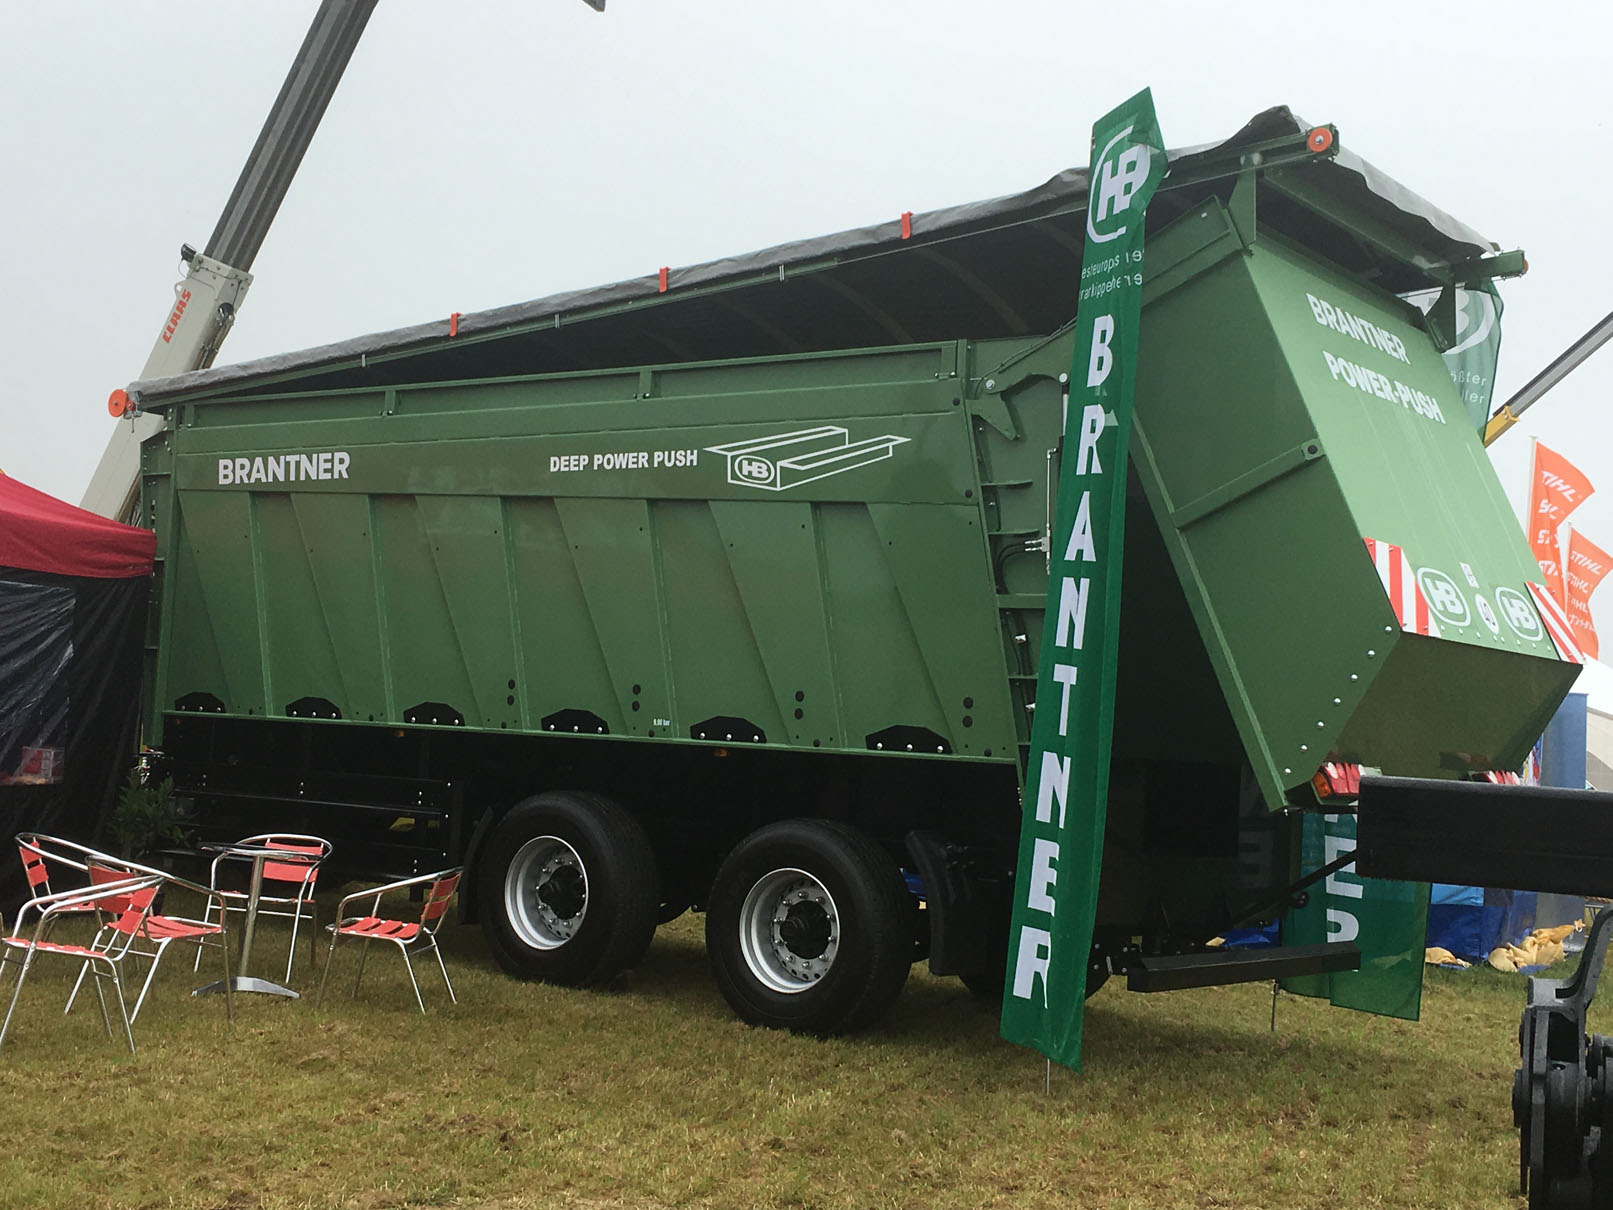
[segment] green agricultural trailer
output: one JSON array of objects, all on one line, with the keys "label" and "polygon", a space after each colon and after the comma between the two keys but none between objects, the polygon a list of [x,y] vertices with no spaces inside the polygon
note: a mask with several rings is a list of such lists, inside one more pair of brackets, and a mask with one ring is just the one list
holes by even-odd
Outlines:
[{"label": "green agricultural trailer", "polygon": [[[143,449],[142,507],[160,542],[145,677],[148,731],[206,838],[274,828],[324,834],[348,874],[396,874],[465,862],[463,904],[510,972],[568,984],[604,982],[640,959],[659,921],[700,909],[720,989],[745,1020],[822,1033],[865,1027],[889,1007],[915,959],[993,995],[1001,990],[1029,724],[1034,701],[1087,195],[1085,172],[1069,171],[1032,191],[619,284],[129,388],[140,409],[167,421]],[[1139,989],[1336,971],[1355,963],[1354,922],[1331,920],[1329,938],[1248,958],[1205,943],[1304,901],[1303,818],[1352,809],[1355,766],[1442,787],[1517,768],[1577,674],[1554,644],[1539,574],[1444,363],[1455,291],[1523,268],[1496,247],[1279,109],[1219,145],[1178,154],[1150,208],[1107,838],[1089,990],[1116,971]]]}]

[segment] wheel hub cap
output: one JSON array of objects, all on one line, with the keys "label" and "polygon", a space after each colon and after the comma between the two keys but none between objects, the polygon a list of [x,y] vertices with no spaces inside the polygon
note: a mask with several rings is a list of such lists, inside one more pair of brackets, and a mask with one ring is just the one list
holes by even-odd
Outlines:
[{"label": "wheel hub cap", "polygon": [[541,835],[524,844],[511,862],[505,880],[505,904],[508,921],[521,940],[537,949],[555,949],[572,939],[586,916],[588,897],[587,870],[578,853],[563,838]]},{"label": "wheel hub cap", "polygon": [[814,986],[829,971],[837,954],[840,937],[838,912],[831,894],[818,879],[806,871],[790,868],[772,871],[758,880],[746,897],[740,913],[741,951],[750,973],[773,992],[798,994]]}]

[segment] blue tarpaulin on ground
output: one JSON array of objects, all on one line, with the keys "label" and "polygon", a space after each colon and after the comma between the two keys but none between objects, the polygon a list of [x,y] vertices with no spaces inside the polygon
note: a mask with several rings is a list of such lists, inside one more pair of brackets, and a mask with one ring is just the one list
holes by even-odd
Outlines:
[{"label": "blue tarpaulin on ground", "polygon": [[1481,960],[1497,947],[1517,943],[1534,928],[1536,913],[1536,894],[1532,892],[1433,884],[1428,912],[1427,944],[1444,948],[1457,956],[1476,961]]}]

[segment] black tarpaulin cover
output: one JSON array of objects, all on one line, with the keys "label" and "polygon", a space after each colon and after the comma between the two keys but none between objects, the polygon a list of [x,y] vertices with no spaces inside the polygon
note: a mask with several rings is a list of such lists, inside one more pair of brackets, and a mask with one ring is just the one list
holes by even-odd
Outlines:
[{"label": "black tarpaulin cover", "polygon": [[[57,500],[0,473],[0,830],[5,842],[18,831],[41,831],[93,843],[136,751],[141,638],[155,543],[152,532],[111,522]],[[23,893],[20,862],[0,851],[0,902],[13,907]]]}]

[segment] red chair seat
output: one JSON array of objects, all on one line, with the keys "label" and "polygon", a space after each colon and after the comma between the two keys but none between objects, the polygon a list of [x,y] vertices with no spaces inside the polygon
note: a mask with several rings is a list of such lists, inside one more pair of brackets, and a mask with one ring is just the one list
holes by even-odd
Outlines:
[{"label": "red chair seat", "polygon": [[419,932],[420,927],[418,923],[384,919],[376,917],[365,917],[358,920],[344,923],[339,930],[345,936],[382,938],[406,942],[412,940]]}]

